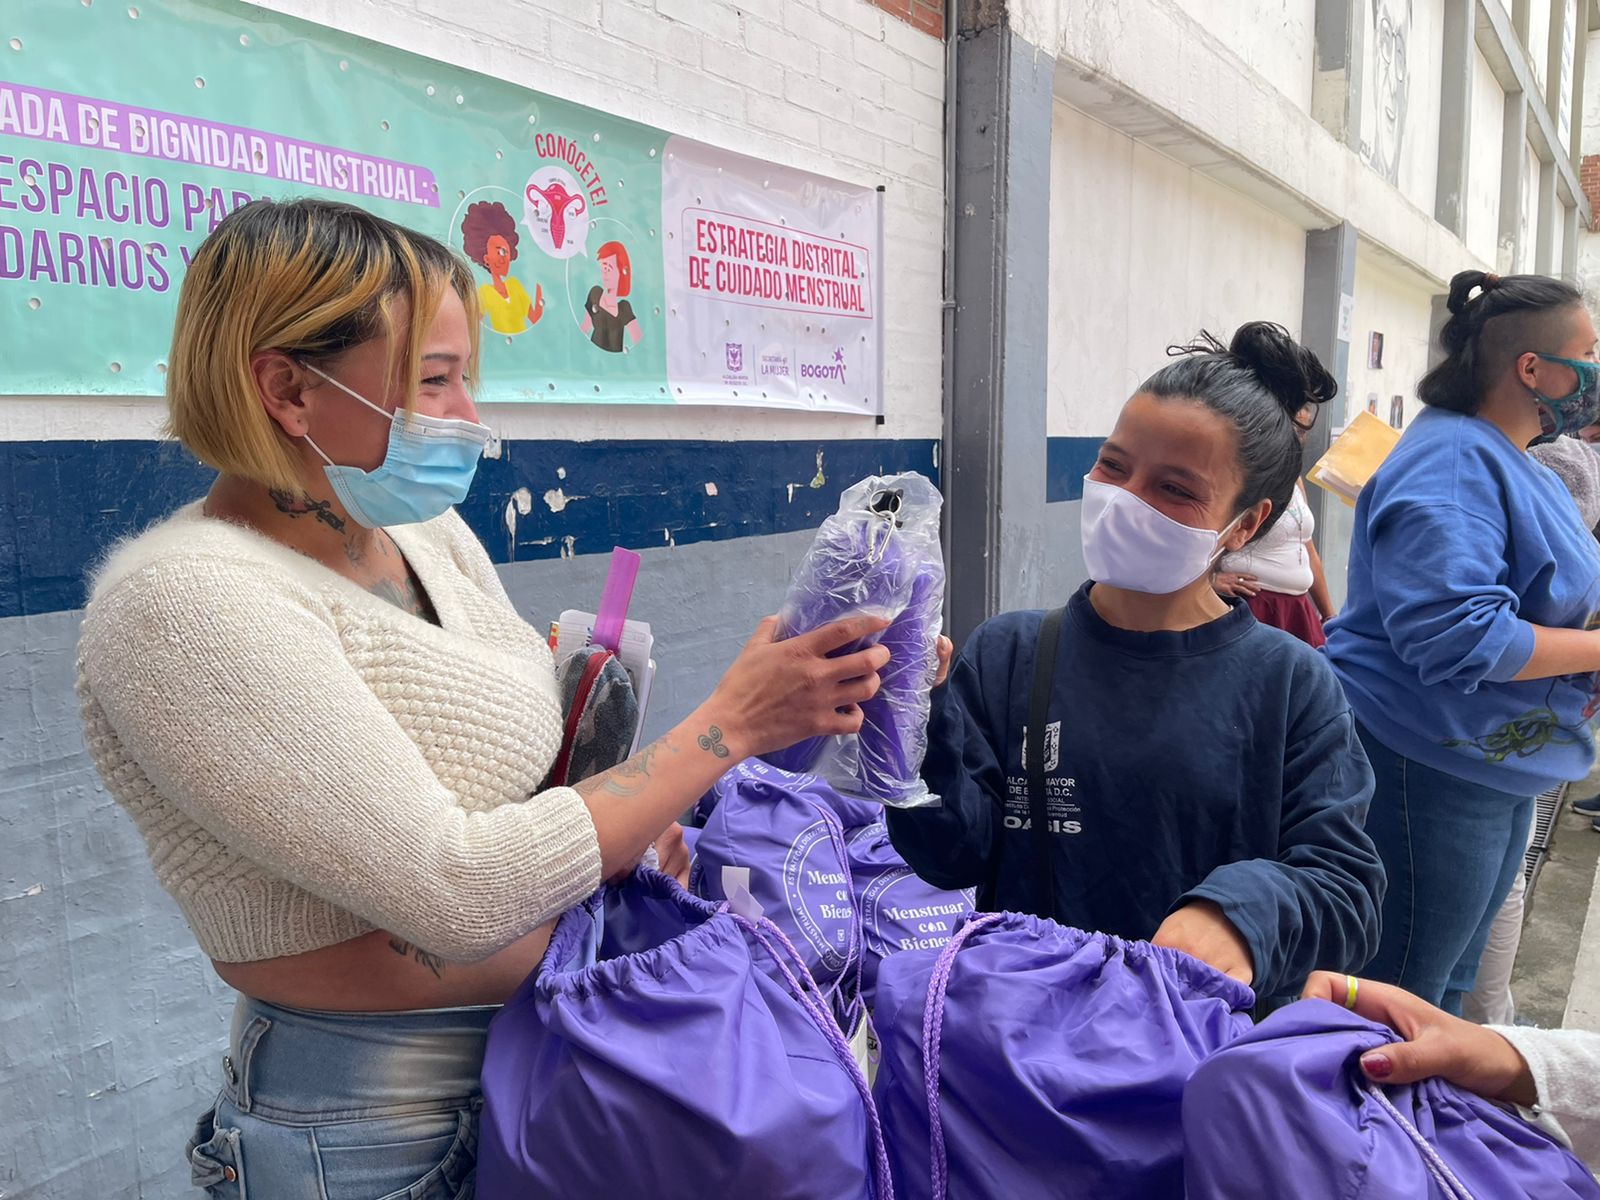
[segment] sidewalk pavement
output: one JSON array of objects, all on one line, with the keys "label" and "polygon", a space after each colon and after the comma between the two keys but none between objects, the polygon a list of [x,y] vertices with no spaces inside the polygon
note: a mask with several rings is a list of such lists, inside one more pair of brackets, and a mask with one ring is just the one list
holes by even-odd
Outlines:
[{"label": "sidewalk pavement", "polygon": [[1600,790],[1600,771],[1570,789],[1557,818],[1549,854],[1529,899],[1512,986],[1519,1017],[1546,1028],[1565,1027],[1600,1031],[1600,833],[1591,828],[1591,819],[1570,812],[1570,801],[1595,796]]}]

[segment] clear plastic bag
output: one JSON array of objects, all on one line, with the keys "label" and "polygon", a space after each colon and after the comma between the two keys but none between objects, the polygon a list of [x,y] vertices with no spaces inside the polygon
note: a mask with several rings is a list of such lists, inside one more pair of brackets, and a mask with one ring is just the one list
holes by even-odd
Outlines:
[{"label": "clear plastic bag", "polygon": [[826,519],[797,569],[780,614],[779,638],[801,635],[840,619],[865,613],[890,618],[894,623],[880,634],[835,652],[844,656],[875,642],[891,649],[891,660],[881,673],[882,689],[863,706],[863,728],[855,735],[815,738],[765,758],[785,770],[814,773],[845,796],[878,801],[903,808],[936,802],[919,775],[926,748],[931,686],[937,671],[937,639],[941,628],[945,578],[940,541],[941,496],[930,480],[916,473],[864,479],[843,492],[838,512]]}]

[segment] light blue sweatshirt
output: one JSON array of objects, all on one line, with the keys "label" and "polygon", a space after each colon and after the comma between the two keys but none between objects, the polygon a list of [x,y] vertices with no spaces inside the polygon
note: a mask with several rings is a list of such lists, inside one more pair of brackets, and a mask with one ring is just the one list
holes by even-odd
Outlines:
[{"label": "light blue sweatshirt", "polygon": [[1600,676],[1584,675],[1511,682],[1528,663],[1534,648],[1533,626],[1593,628],[1600,603],[1600,549],[1559,478],[1483,419],[1425,408],[1360,495],[1352,541],[1347,606],[1329,626],[1327,654],[1358,718],[1379,741],[1405,757],[1486,787],[1525,796],[1586,776],[1593,759],[1591,720],[1600,706]]}]

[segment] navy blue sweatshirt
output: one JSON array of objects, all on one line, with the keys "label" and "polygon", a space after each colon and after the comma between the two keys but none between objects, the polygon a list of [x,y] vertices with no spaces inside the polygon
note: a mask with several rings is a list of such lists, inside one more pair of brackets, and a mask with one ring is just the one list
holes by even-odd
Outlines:
[{"label": "navy blue sweatshirt", "polygon": [[975,631],[934,700],[923,777],[942,805],[887,811],[892,843],[922,878],[943,888],[979,887],[981,907],[1047,915],[1071,926],[1148,940],[1170,912],[1193,900],[1214,900],[1249,944],[1258,995],[1296,992],[1311,970],[1357,971],[1376,950],[1385,874],[1363,824],[1375,782],[1342,690],[1322,656],[1298,639],[1258,623],[1241,602],[1219,619],[1185,632],[1138,633],[1112,627],[1093,610],[1087,585],[1070,600],[1060,642],[1044,748],[1057,911],[1041,914],[1026,772],[1021,761],[1041,612],[1003,613]]}]

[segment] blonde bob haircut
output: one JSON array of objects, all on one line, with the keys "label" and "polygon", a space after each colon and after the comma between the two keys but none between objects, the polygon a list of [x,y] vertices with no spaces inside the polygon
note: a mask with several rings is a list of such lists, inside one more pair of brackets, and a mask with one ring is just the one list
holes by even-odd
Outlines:
[{"label": "blonde bob haircut", "polygon": [[471,269],[444,244],[349,204],[305,198],[288,202],[254,201],[229,214],[203,242],[189,266],[181,288],[167,375],[168,431],[207,465],[269,487],[293,491],[302,487],[298,446],[264,410],[250,362],[257,352],[272,350],[318,366],[375,337],[392,337],[400,348],[385,380],[385,396],[392,394],[395,370],[400,370],[406,411],[415,408],[422,342],[449,287],[466,307],[472,337],[466,378],[477,379],[479,309]]}]

